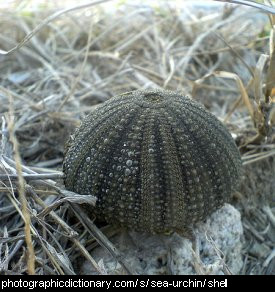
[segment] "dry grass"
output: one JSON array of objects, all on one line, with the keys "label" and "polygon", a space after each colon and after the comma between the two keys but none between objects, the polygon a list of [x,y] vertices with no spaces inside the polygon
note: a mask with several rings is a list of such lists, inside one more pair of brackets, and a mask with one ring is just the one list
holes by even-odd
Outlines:
[{"label": "dry grass", "polygon": [[[245,234],[243,251],[244,263],[242,274],[274,274],[275,258],[274,248],[275,236],[274,195],[275,155],[275,109],[275,65],[274,32],[275,18],[255,16],[257,11],[226,6],[222,11],[215,10],[206,14],[196,14],[185,8],[181,10],[173,6],[151,8],[124,4],[117,5],[113,14],[106,11],[107,3],[98,5],[98,0],[88,7],[77,7],[73,9],[58,10],[53,1],[33,9],[23,1],[16,5],[0,10],[0,106],[1,122],[0,181],[0,273],[9,274],[35,273],[40,274],[78,274],[80,262],[85,258],[91,262],[99,273],[105,274],[104,267],[93,259],[91,250],[97,245],[91,234],[123,265],[126,273],[133,273],[125,263],[123,258],[103,234],[80,209],[79,203],[95,203],[93,196],[83,197],[64,190],[61,173],[64,145],[70,134],[84,116],[98,104],[119,93],[142,88],[154,88],[181,89],[203,104],[225,122],[241,150],[245,171],[243,183],[239,193],[234,195],[233,204],[241,211]],[[108,230],[103,229],[105,234],[113,235]]]}]

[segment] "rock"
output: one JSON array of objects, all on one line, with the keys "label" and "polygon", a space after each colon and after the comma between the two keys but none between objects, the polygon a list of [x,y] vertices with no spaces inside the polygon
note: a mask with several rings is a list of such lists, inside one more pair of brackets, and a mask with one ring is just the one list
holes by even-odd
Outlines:
[{"label": "rock", "polygon": [[[139,274],[177,274],[195,275],[198,274],[223,274],[227,273],[238,274],[243,264],[241,252],[242,245],[241,240],[243,233],[240,214],[232,205],[225,204],[222,208],[215,212],[204,222],[199,224],[195,230],[197,246],[199,256],[195,255],[192,249],[192,240],[184,238],[175,233],[167,236],[161,235],[149,235],[145,233],[131,232],[126,234],[118,235],[111,239],[114,244],[120,251],[126,261],[133,270]],[[92,255],[101,265],[108,274],[124,274],[123,270],[117,261],[113,259],[107,251],[100,246],[93,251]],[[87,261],[82,266],[81,274],[96,274],[95,271]]]}]

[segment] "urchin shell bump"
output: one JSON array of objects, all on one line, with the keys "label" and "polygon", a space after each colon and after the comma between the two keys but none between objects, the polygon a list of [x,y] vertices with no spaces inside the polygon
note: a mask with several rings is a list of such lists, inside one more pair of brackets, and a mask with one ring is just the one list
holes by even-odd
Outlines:
[{"label": "urchin shell bump", "polygon": [[204,219],[223,204],[227,200],[238,184],[241,172],[241,161],[239,152],[229,132],[218,119],[196,102],[178,92],[155,90],[144,91],[138,90],[117,96],[104,103],[86,117],[69,142],[65,154],[63,169],[65,176],[64,182],[67,189],[84,195],[88,193],[97,197],[97,203],[92,212],[100,218],[110,223],[121,225],[133,230],[154,233],[162,233],[170,231],[186,231],[195,223]]}]

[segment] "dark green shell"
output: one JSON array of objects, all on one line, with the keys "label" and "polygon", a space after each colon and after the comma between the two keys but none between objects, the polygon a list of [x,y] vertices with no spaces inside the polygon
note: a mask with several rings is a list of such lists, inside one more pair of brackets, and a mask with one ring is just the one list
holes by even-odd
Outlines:
[{"label": "dark green shell", "polygon": [[238,184],[241,171],[241,161],[239,152],[229,132],[218,119],[196,102],[178,92],[154,90],[146,91],[141,90],[126,93],[113,98],[101,105],[87,116],[70,141],[64,160],[65,185],[67,189],[82,194],[90,194],[96,196],[98,200],[93,213],[112,224],[118,224],[139,231],[146,231],[152,233],[161,233],[169,231],[185,231],[195,223],[204,219],[228,200],[229,196]]}]

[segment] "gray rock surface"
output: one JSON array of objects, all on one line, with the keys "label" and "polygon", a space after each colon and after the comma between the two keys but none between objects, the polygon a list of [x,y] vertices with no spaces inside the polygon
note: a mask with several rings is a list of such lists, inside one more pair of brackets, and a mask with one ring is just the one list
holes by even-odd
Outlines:
[{"label": "gray rock surface", "polygon": [[[114,244],[120,251],[131,268],[138,274],[184,274],[188,275],[207,274],[238,274],[242,266],[242,260],[241,249],[242,245],[241,240],[243,233],[240,214],[233,206],[226,204],[223,207],[211,215],[207,221],[198,225],[194,232],[196,238],[192,241],[189,239],[182,237],[175,233],[170,235],[151,235],[131,232],[118,235],[111,239]],[[107,251],[100,247],[93,251],[92,255],[102,268],[108,274],[122,274],[123,270],[117,261],[112,258]],[[92,268],[88,262],[84,262],[82,268],[81,274],[96,274],[95,270]]]}]

